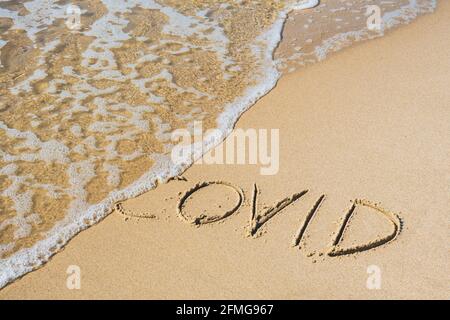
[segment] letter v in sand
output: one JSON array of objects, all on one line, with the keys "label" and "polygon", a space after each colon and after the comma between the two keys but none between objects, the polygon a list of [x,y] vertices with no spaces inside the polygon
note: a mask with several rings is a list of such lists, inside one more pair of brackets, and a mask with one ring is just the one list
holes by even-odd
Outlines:
[{"label": "letter v in sand", "polygon": [[277,214],[288,206],[295,202],[307,193],[308,193],[308,190],[305,190],[299,193],[296,193],[290,197],[285,198],[277,203],[273,206],[260,215],[257,214],[257,199],[259,192],[258,188],[256,184],[254,184],[253,200],[251,221],[250,222],[250,233],[253,237],[262,225],[263,225]]}]

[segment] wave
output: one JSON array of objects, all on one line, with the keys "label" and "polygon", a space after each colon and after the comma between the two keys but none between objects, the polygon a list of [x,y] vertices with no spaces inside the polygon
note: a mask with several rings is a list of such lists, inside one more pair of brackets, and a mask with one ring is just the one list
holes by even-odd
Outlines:
[{"label": "wave", "polygon": [[[345,8],[339,0],[322,1],[316,8],[295,12],[306,1],[238,1],[130,0],[121,2],[110,0],[84,0],[69,8],[59,1],[30,0],[22,3],[0,1],[0,221],[0,288],[43,264],[79,232],[98,222],[112,212],[116,203],[142,194],[180,174],[207,151],[220,143],[232,130],[239,117],[260,98],[274,88],[283,73],[323,59],[329,54],[355,42],[383,35],[384,29],[377,32],[367,30],[366,22],[345,20],[364,16],[367,5],[377,2],[383,10],[383,24],[386,29],[411,21],[420,14],[433,11],[437,1],[425,0],[406,0],[388,4],[383,1],[348,0]],[[172,162],[170,153],[174,145],[170,133],[179,128],[193,130],[192,124],[200,119],[207,128],[219,128],[199,145],[195,145],[182,164]],[[314,29],[326,22],[326,29],[313,33]],[[320,39],[314,39],[315,34],[321,34]],[[293,28],[302,24],[303,29]]]}]

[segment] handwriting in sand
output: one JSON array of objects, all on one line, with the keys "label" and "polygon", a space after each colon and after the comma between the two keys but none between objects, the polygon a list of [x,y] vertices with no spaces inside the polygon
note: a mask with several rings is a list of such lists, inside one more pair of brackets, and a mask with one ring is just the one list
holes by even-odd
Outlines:
[{"label": "handwriting in sand", "polygon": [[[402,221],[398,215],[384,209],[377,205],[365,200],[355,199],[342,220],[330,247],[326,253],[330,257],[334,257],[348,255],[367,251],[388,244],[397,238],[401,231],[402,227]],[[177,213],[182,220],[190,224],[198,226],[218,222],[230,217],[239,210],[244,203],[244,193],[242,188],[230,183],[222,181],[213,181],[209,182],[200,182],[182,194],[177,205]],[[391,223],[392,227],[392,232],[382,237],[378,237],[370,242],[342,249],[340,245],[353,217],[359,207],[365,207],[370,209],[375,213],[380,215]],[[184,210],[186,202],[202,189],[207,188],[216,185],[232,190],[236,195],[236,201],[231,208],[225,211],[220,215],[213,215],[209,216],[204,213],[194,217],[187,215]],[[259,212],[258,209],[258,197],[260,193],[257,185],[254,183],[251,202],[252,208],[248,231],[251,236],[256,236],[261,228],[275,216],[307,194],[308,190],[301,191],[285,198]],[[302,248],[301,244],[309,225],[316,215],[323,203],[326,199],[326,195],[321,195],[314,204],[304,220],[295,232],[293,236],[293,241],[292,246]],[[122,214],[130,216],[134,216],[132,212],[124,209],[122,203],[118,203],[115,208]]]}]

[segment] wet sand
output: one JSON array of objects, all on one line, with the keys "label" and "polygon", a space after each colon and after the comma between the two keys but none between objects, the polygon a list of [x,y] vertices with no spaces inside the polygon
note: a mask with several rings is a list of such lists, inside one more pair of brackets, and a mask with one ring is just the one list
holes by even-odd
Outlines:
[{"label": "wet sand", "polygon": [[[274,176],[260,176],[258,166],[194,165],[182,176],[188,181],[178,180],[160,186],[155,190],[121,204],[123,214],[115,212],[98,224],[77,236],[45,266],[25,276],[0,291],[0,298],[157,298],[257,298],[448,298],[449,238],[447,221],[449,204],[450,112],[450,70],[448,32],[450,25],[450,3],[441,1],[435,14],[426,16],[379,39],[357,45],[326,60],[284,77],[275,89],[241,117],[237,128],[280,129],[280,172]],[[246,199],[239,210],[220,222],[197,226],[188,225],[177,212],[180,196],[196,184],[205,181],[225,181],[243,190]],[[250,218],[252,214],[254,183],[260,192],[257,196],[259,213],[286,197],[303,191],[307,192],[262,225],[255,236],[249,235]],[[218,203],[228,208],[234,204],[233,193],[219,185],[194,195],[188,209],[194,212],[215,210]],[[331,256],[333,243],[339,235],[342,224],[353,206],[357,207],[339,243],[340,248],[357,248],[347,255]],[[68,290],[66,269],[72,265],[79,266],[81,271],[81,290]],[[366,285],[373,266],[381,272],[381,290],[370,290]],[[292,246],[302,226],[323,194],[325,196],[309,222],[299,246]],[[363,246],[391,234],[395,237],[377,248]],[[400,217],[400,225],[394,224],[384,214]]]}]

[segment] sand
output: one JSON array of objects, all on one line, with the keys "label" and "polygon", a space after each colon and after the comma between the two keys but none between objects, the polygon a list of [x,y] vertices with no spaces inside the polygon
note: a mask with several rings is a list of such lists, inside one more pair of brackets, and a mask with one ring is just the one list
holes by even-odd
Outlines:
[{"label": "sand", "polygon": [[[284,77],[275,89],[246,113],[237,124],[237,128],[280,129],[280,172],[273,176],[262,176],[257,165],[195,165],[185,172],[182,179],[173,181],[121,205],[122,213],[114,212],[100,223],[77,236],[46,265],[1,290],[0,299],[67,298],[176,298],[272,299],[411,298],[449,298],[449,234],[448,230],[450,133],[450,69],[448,31],[450,27],[450,3],[442,0],[435,14],[426,16],[379,39],[357,45],[336,54],[324,61]],[[245,199],[239,209],[225,219],[199,226],[191,225],[179,216],[177,209],[181,196],[197,184],[209,181],[226,181],[229,185],[214,184],[194,194],[184,208],[187,216],[220,209],[224,212],[233,207],[239,199],[234,189],[242,190]],[[285,198],[300,192],[298,199],[262,223],[255,235],[250,235],[255,183],[258,189],[256,215]],[[66,285],[68,267],[76,265],[81,269],[81,290],[69,290]],[[373,290],[374,271],[380,275]],[[345,230],[340,226],[349,217]],[[333,252],[349,253],[335,256]],[[332,249],[338,239],[339,247]],[[378,240],[385,243],[376,247]]]}]

